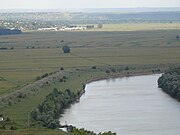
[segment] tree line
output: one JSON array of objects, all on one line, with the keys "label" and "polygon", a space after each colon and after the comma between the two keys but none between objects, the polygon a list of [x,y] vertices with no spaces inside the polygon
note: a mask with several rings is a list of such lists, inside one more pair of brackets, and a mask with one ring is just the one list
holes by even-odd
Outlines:
[{"label": "tree line", "polygon": [[161,88],[163,88],[161,89],[172,97],[180,101],[180,68],[173,68],[175,69],[170,69],[163,74],[162,75],[158,80],[158,87]]},{"label": "tree line", "polygon": [[76,135],[115,135],[117,134],[110,131],[106,132],[101,132],[97,134],[92,131],[89,131],[83,128],[79,129],[75,127],[71,127],[71,132],[70,130],[71,134]]},{"label": "tree line", "polygon": [[21,30],[15,29],[0,29],[0,35],[6,35],[17,34],[21,34],[23,32]]},{"label": "tree line", "polygon": [[[64,92],[60,91],[56,88],[54,88],[52,92],[48,95],[46,97],[42,104],[40,104],[35,108],[34,108],[30,114],[30,118],[32,122],[31,125],[41,125],[48,128],[52,129],[56,129],[61,127],[58,120],[55,119],[55,118],[59,112],[60,112],[69,105],[74,102],[81,96],[81,92],[79,91],[76,93],[70,91],[72,90],[66,89]],[[68,132],[69,132],[73,135],[81,134],[86,135],[116,135],[116,133],[111,132],[111,131],[99,133],[97,134],[91,131],[86,130],[83,128],[79,129],[71,125],[69,126],[68,127]],[[84,84],[83,87],[84,89]]]},{"label": "tree line", "polygon": [[30,114],[31,118],[31,120],[35,123],[41,124],[43,126],[48,128],[55,129],[59,127],[60,126],[58,121],[53,118],[57,115],[58,111],[59,112],[77,99],[79,92],[78,93],[74,93],[67,89],[63,92],[58,90],[57,88],[54,88],[53,92],[46,96],[46,97],[43,103],[39,105],[37,106],[39,107],[34,108]]}]

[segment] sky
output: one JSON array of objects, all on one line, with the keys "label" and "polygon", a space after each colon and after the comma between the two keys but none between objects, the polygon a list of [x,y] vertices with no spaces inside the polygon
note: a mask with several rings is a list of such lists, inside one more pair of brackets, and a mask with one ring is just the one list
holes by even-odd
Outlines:
[{"label": "sky", "polygon": [[57,9],[76,8],[128,8],[147,7],[180,7],[180,0],[0,0],[0,9]]}]

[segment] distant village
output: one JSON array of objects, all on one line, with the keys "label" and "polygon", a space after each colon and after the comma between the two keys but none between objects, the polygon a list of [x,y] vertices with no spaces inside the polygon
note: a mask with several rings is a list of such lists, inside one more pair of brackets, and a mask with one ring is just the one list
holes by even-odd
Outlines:
[{"label": "distant village", "polygon": [[85,30],[88,28],[84,26],[64,26],[62,27],[57,27],[43,28],[38,28],[38,31],[78,31]]},{"label": "distant village", "polygon": [[39,22],[33,21],[35,22],[27,21],[8,21],[0,20],[0,29],[18,29],[23,31],[30,30],[47,31],[82,31],[87,29],[102,28],[102,24],[96,24],[90,25],[92,24],[84,25],[86,24],[82,25],[59,25],[53,24],[46,22]]}]

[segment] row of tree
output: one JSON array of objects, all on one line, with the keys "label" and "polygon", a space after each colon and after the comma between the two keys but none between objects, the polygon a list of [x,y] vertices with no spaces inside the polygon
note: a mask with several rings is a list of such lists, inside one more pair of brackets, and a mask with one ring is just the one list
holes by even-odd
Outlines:
[{"label": "row of tree", "polygon": [[162,88],[163,91],[167,93],[172,97],[178,99],[180,102],[180,68],[173,68],[175,69],[170,69],[163,74],[158,80],[158,85],[161,89]]},{"label": "row of tree", "polygon": [[[34,108],[30,114],[31,122],[32,120],[32,125],[35,124],[39,124],[45,127],[52,129],[56,129],[60,127],[61,127],[58,120],[55,119],[55,116],[60,112],[66,107],[70,104],[74,102],[78,98],[80,97],[81,93],[79,90],[76,94],[72,92],[68,89],[67,88],[64,92],[60,91],[59,92],[57,88],[54,88],[53,92],[46,96],[46,97],[43,103]],[[83,129],[84,128],[79,129],[71,125],[67,127],[68,131],[69,132],[73,135],[80,135],[78,134],[87,135],[97,135],[96,133]],[[99,135],[116,135],[116,133],[112,133],[111,131],[107,132],[97,134]],[[84,84],[83,87],[84,89]]]},{"label": "row of tree", "polygon": [[110,131],[106,132],[101,132],[97,134],[91,131],[86,130],[83,128],[79,129],[75,127],[72,127],[71,132],[71,134],[76,135],[115,135],[117,134]]},{"label": "row of tree", "polygon": [[17,34],[21,34],[23,32],[21,30],[15,29],[0,29],[0,35],[6,35]]},{"label": "row of tree", "polygon": [[68,89],[67,89],[63,92],[57,90],[59,89],[54,88],[53,92],[48,95],[47,94],[45,101],[41,104],[37,106],[39,107],[34,108],[30,115],[33,122],[37,122],[41,124],[45,127],[52,128],[50,129],[55,129],[59,127],[59,122],[53,118],[57,115],[57,113],[63,109],[71,103],[75,101],[78,96],[79,93],[76,94],[72,92]]}]

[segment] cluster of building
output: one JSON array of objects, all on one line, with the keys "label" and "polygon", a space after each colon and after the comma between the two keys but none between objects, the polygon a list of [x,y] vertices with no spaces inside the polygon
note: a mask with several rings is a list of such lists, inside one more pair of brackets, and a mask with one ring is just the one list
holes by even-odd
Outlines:
[{"label": "cluster of building", "polygon": [[10,21],[0,20],[0,28],[3,29],[1,28],[8,29],[18,29],[23,31],[30,30],[47,31],[82,31],[88,29],[100,28],[99,27],[99,23],[97,26],[93,25],[89,24],[91,25],[67,25],[65,26],[52,24],[49,22],[44,22],[28,21]]},{"label": "cluster of building", "polygon": [[88,28],[84,26],[64,26],[62,27],[56,27],[44,28],[40,28],[37,30],[42,31],[50,31],[48,30],[53,31],[78,31],[85,30]]}]

